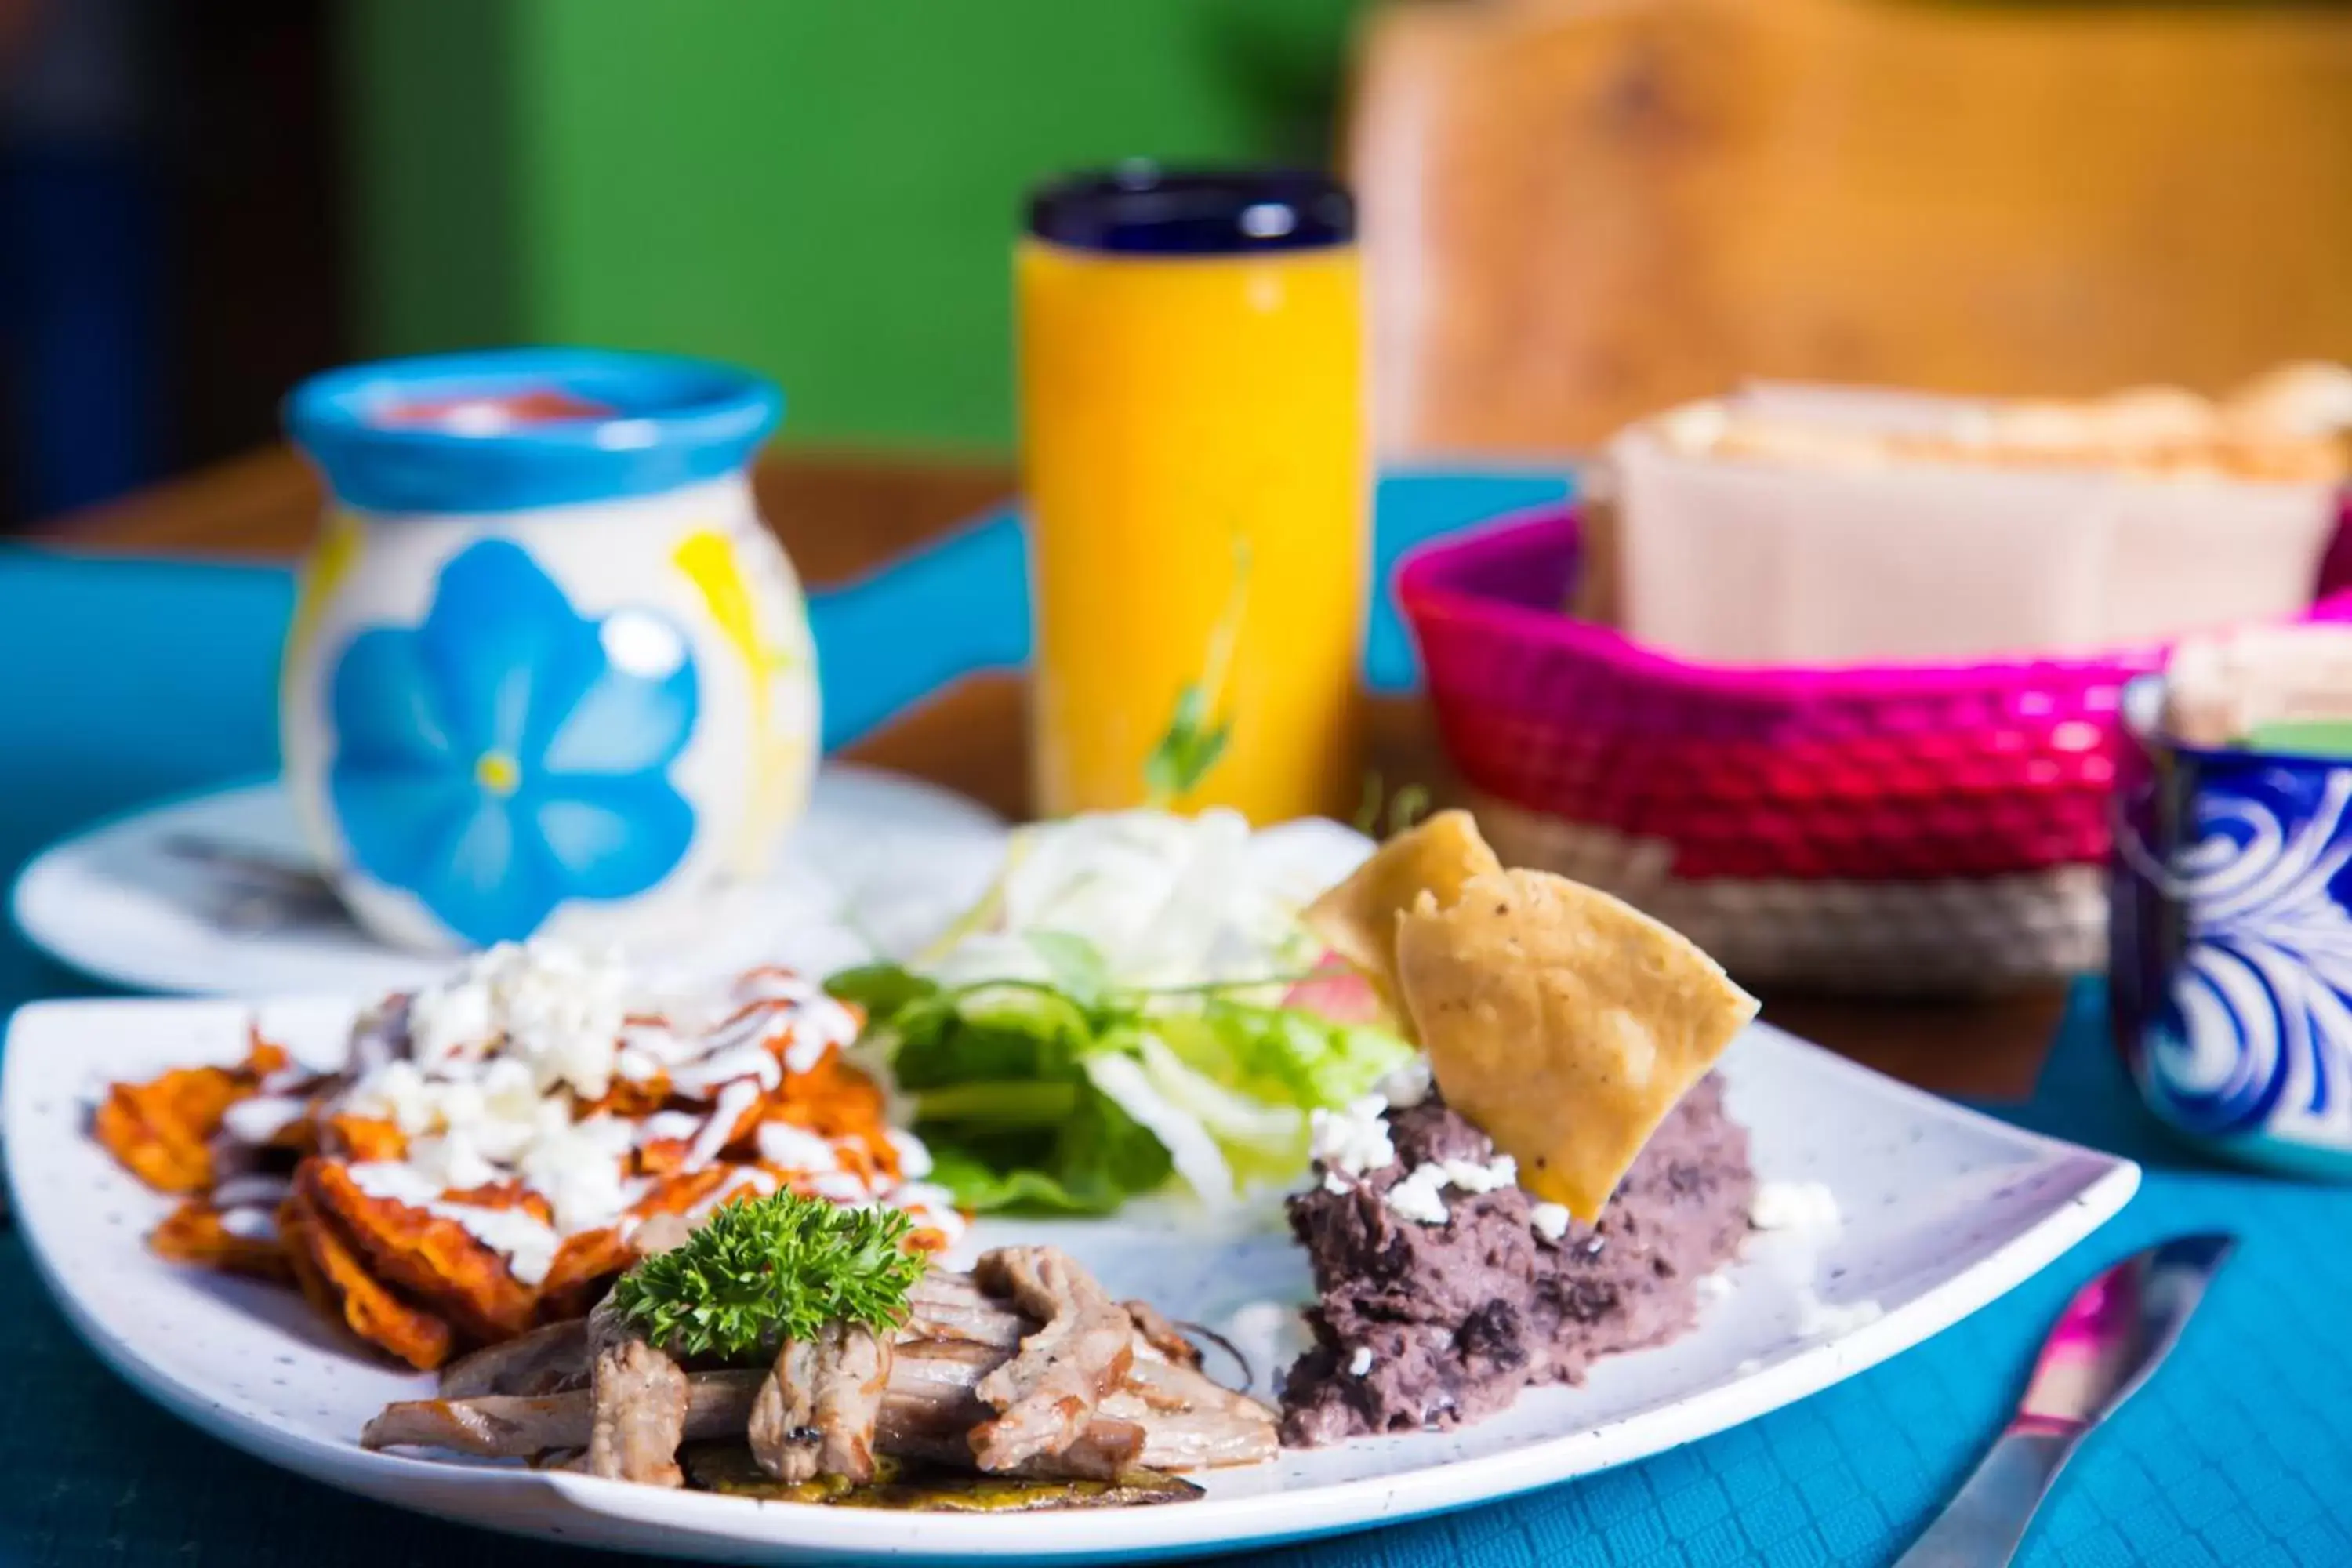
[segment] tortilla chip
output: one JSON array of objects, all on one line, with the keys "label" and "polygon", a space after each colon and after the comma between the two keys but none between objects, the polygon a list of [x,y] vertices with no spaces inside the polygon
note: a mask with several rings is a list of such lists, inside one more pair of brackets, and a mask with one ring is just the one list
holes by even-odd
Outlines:
[{"label": "tortilla chip", "polygon": [[326,1316],[343,1322],[354,1334],[423,1371],[434,1370],[447,1360],[454,1347],[452,1329],[446,1321],[403,1300],[371,1273],[329,1220],[312,1208],[299,1190],[281,1205],[278,1225],[289,1265],[305,1297]]},{"label": "tortilla chip", "polygon": [[255,1093],[259,1075],[247,1069],[201,1067],[171,1070],[146,1083],[113,1083],[93,1116],[93,1135],[119,1162],[152,1188],[173,1194],[199,1194],[213,1185],[215,1175],[208,1142],[218,1131],[228,1106]]},{"label": "tortilla chip", "polygon": [[[887,1142],[887,1110],[881,1089],[870,1077],[846,1060],[836,1048],[829,1048],[806,1072],[788,1073],[764,1100],[758,1120],[785,1121],[828,1139],[856,1138],[873,1143]],[[739,1124],[732,1140],[739,1142],[748,1139],[752,1129]]]},{"label": "tortilla chip", "polygon": [[635,1258],[616,1226],[565,1237],[541,1287],[539,1314],[543,1323],[585,1315],[604,1296],[613,1279],[631,1265]]},{"label": "tortilla chip", "polygon": [[229,1229],[222,1213],[204,1199],[192,1199],[174,1210],[149,1237],[150,1248],[164,1259],[286,1284],[294,1282],[284,1246],[278,1239],[244,1236]]},{"label": "tortilla chip", "polygon": [[503,1257],[474,1237],[458,1222],[393,1199],[374,1197],[362,1191],[342,1164],[331,1160],[313,1157],[298,1169],[295,1187],[318,1219],[362,1256],[369,1271],[477,1342],[492,1343],[521,1334],[535,1324],[536,1291],[515,1279]]},{"label": "tortilla chip", "polygon": [[1511,869],[1473,878],[1450,908],[1425,895],[1398,924],[1396,955],[1400,988],[1446,1102],[1486,1131],[1517,1163],[1520,1184],[1591,1223],[1656,1127],[1757,1012],[1758,1005],[1688,940],[1616,899],[1549,873]]},{"label": "tortilla chip", "polygon": [[396,1162],[405,1158],[407,1140],[396,1124],[389,1121],[341,1113],[329,1117],[324,1134],[319,1141],[322,1153],[343,1156],[355,1163]]},{"label": "tortilla chip", "polygon": [[1451,907],[1472,879],[1500,871],[1500,864],[1467,812],[1453,809],[1437,813],[1408,831],[1391,838],[1347,879],[1322,894],[1305,912],[1305,923],[1333,952],[1365,974],[1389,1010],[1401,1016],[1397,973],[1397,934],[1400,921],[1425,892],[1433,896],[1440,907]]}]

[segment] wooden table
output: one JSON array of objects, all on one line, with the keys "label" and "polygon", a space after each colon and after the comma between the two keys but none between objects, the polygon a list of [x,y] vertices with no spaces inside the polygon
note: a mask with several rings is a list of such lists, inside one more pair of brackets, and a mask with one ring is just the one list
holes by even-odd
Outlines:
[{"label": "wooden table", "polygon": [[[756,477],[761,503],[810,587],[821,589],[853,579],[1010,498],[1013,473],[1005,466],[798,452],[766,463]],[[1948,1093],[2020,1099],[2029,1092],[2063,1008],[2063,992],[2055,987],[1995,1002],[1874,1003],[1768,992],[1766,1017],[1896,1077]],[[320,489],[307,466],[284,448],[255,453],[111,505],[58,520],[38,536],[58,546],[93,552],[269,561],[289,560],[307,545],[320,510]],[[848,751],[857,760],[935,780],[1017,818],[1027,814],[1025,706],[1020,680],[1001,673],[962,679]],[[1393,782],[1442,779],[1443,764],[1421,703],[1391,700],[1373,703],[1372,764]]]}]

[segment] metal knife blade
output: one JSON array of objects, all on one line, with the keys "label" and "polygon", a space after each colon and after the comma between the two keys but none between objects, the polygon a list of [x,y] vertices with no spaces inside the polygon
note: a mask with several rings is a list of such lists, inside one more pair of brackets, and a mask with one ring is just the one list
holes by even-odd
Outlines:
[{"label": "metal knife blade", "polygon": [[2233,1235],[2214,1233],[2181,1236],[2135,1255],[2103,1272],[2076,1293],[2044,1343],[2017,1413],[1950,1504],[1895,1568],[1997,1568],[2011,1562],[2044,1496],[2076,1445],[2142,1385],[2172,1348],[2211,1279],[2237,1245]]}]

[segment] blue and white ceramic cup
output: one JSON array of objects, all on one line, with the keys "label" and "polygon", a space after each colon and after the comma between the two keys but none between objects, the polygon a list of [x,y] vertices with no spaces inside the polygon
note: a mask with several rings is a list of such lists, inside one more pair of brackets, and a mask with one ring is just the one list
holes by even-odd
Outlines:
[{"label": "blue and white ceramic cup", "polygon": [[2312,1175],[2352,1180],[2352,765],[2344,761],[2239,749],[2206,750],[2179,745],[2161,732],[2162,678],[2137,679],[2123,696],[2127,740],[2121,774],[2111,922],[2111,1011],[2118,1043],[2147,1106],[2187,1137],[2222,1156]]},{"label": "blue and white ceramic cup", "polygon": [[321,865],[361,924],[403,947],[442,951],[542,935],[629,943],[680,934],[702,898],[728,881],[759,877],[805,801],[818,750],[817,686],[803,596],[789,563],[756,513],[747,467],[782,410],[772,384],[728,366],[673,358],[573,350],[526,350],[391,362],[329,373],[298,388],[287,409],[291,436],[322,472],[331,496],[320,541],[303,572],[285,660],[280,711],[285,779]]}]

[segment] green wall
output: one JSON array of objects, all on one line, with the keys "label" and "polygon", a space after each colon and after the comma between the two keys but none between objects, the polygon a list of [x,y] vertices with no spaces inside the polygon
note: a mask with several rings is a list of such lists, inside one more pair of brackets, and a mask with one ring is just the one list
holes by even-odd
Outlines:
[{"label": "green wall", "polygon": [[807,444],[1003,450],[1012,440],[1008,256],[1024,189],[1045,174],[1125,158],[1323,162],[1328,156],[1353,0],[344,0],[361,334],[371,352],[401,353],[504,342],[577,342],[709,353],[757,365],[787,388],[786,438]]}]

